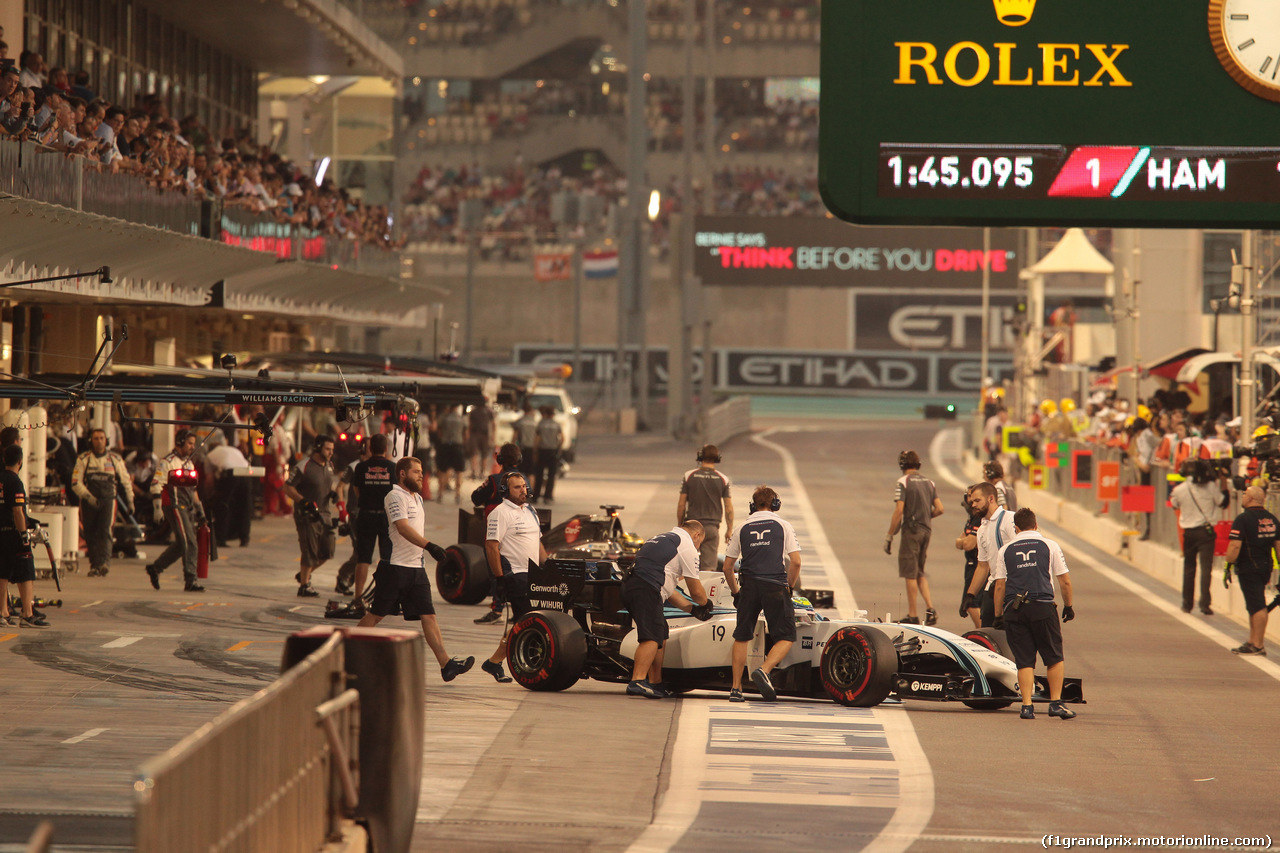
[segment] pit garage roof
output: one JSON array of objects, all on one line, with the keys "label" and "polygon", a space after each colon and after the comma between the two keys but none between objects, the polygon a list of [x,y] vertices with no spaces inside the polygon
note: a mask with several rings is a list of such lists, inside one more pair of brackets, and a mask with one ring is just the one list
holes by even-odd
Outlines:
[{"label": "pit garage roof", "polygon": [[64,281],[7,288],[4,295],[17,300],[121,302],[140,302],[173,306],[201,307],[209,304],[211,288],[219,281],[225,282],[225,309],[307,317],[370,325],[411,327],[425,324],[426,306],[432,299],[427,289],[390,279],[311,263],[277,260],[274,255],[225,245],[218,242],[12,196],[0,195],[0,282],[110,268],[112,283],[101,283],[95,274]]}]

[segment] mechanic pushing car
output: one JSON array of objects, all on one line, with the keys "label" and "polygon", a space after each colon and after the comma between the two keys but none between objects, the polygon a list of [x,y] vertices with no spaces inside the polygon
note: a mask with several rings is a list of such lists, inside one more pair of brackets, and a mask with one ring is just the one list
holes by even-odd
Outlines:
[{"label": "mechanic pushing car", "polygon": [[[704,537],[703,525],[695,520],[687,520],[677,527],[651,538],[640,548],[630,574],[621,587],[622,603],[630,613],[637,630],[639,644],[635,654],[632,678],[626,690],[627,694],[655,699],[666,698],[670,695],[662,684],[662,667],[665,642],[670,634],[663,604],[668,602],[703,621],[709,620],[714,609],[699,579],[699,549]],[[692,601],[676,589],[677,582],[686,580]]]},{"label": "mechanic pushing car", "polygon": [[[744,701],[741,689],[742,674],[747,658],[747,645],[753,638],[758,617],[763,611],[773,644],[761,666],[752,672],[751,679],[766,701],[776,701],[776,692],[768,673],[787,655],[796,637],[794,608],[790,591],[798,585],[801,565],[800,547],[792,525],[777,514],[782,506],[777,493],[768,485],[759,485],[755,490],[748,508],[750,516],[730,540],[723,567],[723,572],[737,608],[737,623],[733,634],[731,703]],[[741,556],[741,584],[732,569]]]},{"label": "mechanic pushing car", "polygon": [[1034,719],[1033,695],[1035,658],[1038,652],[1046,667],[1050,701],[1048,715],[1066,720],[1078,715],[1063,705],[1064,663],[1061,628],[1054,600],[1053,578],[1057,578],[1063,596],[1062,623],[1074,619],[1073,592],[1068,569],[1060,545],[1039,533],[1035,513],[1025,506],[1014,514],[1015,538],[1001,547],[991,564],[991,573],[994,580],[995,628],[1004,629],[1017,669],[1018,686],[1022,697],[1021,719]]}]

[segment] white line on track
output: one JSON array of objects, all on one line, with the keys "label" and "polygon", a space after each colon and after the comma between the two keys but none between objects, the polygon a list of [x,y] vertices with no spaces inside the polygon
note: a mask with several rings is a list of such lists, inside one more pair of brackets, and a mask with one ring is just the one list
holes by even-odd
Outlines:
[{"label": "white line on track", "polygon": [[[1216,645],[1228,650],[1236,646],[1239,639],[1227,634],[1203,620],[1182,612],[1180,608],[1159,597],[1153,597],[1149,590],[1117,571],[1064,542],[1058,541],[1060,545],[1073,562],[1085,565],[1134,595],[1139,599],[1211,640]],[[941,431],[935,435],[930,447],[931,462],[940,477],[962,491],[968,487],[942,459],[941,444],[945,440],[946,431]],[[1280,682],[1280,666],[1260,656],[1237,656],[1276,680]]]},{"label": "white line on track", "polygon": [[110,730],[106,728],[93,728],[77,736],[62,741],[63,744],[77,744]]},{"label": "white line on track", "polygon": [[101,648],[120,648],[128,646],[140,641],[144,638],[140,636],[122,636],[104,644]]},{"label": "white line on track", "polygon": [[[709,771],[706,752],[713,708],[717,716],[747,712],[781,716],[795,714],[806,717],[819,706],[773,706],[766,708],[717,708],[704,702],[682,702],[668,788],[653,821],[628,849],[627,853],[667,853],[694,824],[707,793],[705,786]],[[904,708],[882,706],[871,710],[873,719],[883,727],[898,776],[898,789],[894,814],[883,830],[862,849],[870,853],[900,853],[910,847],[923,833],[931,817],[934,804],[933,773]],[[826,572],[842,617],[851,615],[858,609],[856,599],[799,475],[793,455],[784,447],[767,439],[775,433],[791,429],[772,429],[753,437],[753,441],[777,453],[782,458],[787,485],[817,557]],[[820,716],[830,718],[824,708]],[[881,764],[879,771],[889,770]]]}]

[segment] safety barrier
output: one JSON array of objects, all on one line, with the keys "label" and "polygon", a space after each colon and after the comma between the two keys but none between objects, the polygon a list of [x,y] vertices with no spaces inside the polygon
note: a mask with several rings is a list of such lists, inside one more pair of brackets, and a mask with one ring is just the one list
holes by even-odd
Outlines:
[{"label": "safety barrier", "polygon": [[357,784],[355,773],[359,736],[359,702],[356,690],[343,690],[345,651],[341,635],[335,634],[271,685],[227,710],[166,752],[140,766],[135,784],[136,804],[135,841],[137,853],[183,853],[189,851],[220,853],[311,853],[339,835],[343,813],[355,807]]},{"label": "safety barrier", "polygon": [[709,408],[699,426],[700,444],[710,444],[721,445],[736,436],[749,433],[752,427],[751,406],[751,397],[739,396]]}]

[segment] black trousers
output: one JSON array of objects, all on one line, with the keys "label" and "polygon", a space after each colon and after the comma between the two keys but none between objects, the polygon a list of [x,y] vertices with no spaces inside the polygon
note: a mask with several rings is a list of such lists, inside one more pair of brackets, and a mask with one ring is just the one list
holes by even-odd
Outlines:
[{"label": "black trousers", "polygon": [[218,478],[215,489],[213,522],[216,534],[216,539],[219,544],[226,544],[232,539],[238,539],[242,545],[248,544],[250,537],[250,527],[252,515],[252,495],[250,478],[224,474]]},{"label": "black trousers", "polygon": [[1215,533],[1213,528],[1201,527],[1183,529],[1183,569],[1182,604],[1184,610],[1190,610],[1193,604],[1195,586],[1197,558],[1201,569],[1200,584],[1200,601],[1199,605],[1202,610],[1210,607],[1211,597],[1212,564],[1214,555]]},{"label": "black trousers", "polygon": [[80,510],[84,536],[90,567],[96,569],[106,569],[110,567],[113,545],[113,534],[112,527],[115,515],[115,500],[114,494],[107,496],[96,496],[97,506],[92,506],[86,501],[81,501]]},{"label": "black trousers", "polygon": [[553,499],[554,486],[558,470],[559,450],[538,450],[536,472],[532,496],[532,501],[537,501],[543,496],[548,499]]}]

